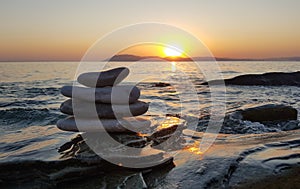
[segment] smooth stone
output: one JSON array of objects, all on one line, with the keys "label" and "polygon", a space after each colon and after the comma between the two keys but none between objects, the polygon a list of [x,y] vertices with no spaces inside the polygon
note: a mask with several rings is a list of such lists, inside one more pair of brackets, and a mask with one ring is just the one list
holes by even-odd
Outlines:
[{"label": "smooth stone", "polygon": [[119,83],[129,75],[129,69],[125,67],[121,67],[101,72],[89,72],[81,74],[78,76],[77,81],[81,84],[90,87],[97,88],[95,87],[113,86]]},{"label": "smooth stone", "polygon": [[[148,127],[150,127],[151,123],[152,122],[147,119],[142,118],[136,117],[138,118],[134,118],[112,119],[85,119],[81,118],[81,119],[76,118],[76,122],[75,123],[75,118],[73,116],[65,119],[62,119],[57,122],[57,127],[62,130],[66,131],[81,132],[105,132],[103,131],[112,132],[137,132],[144,129]],[[77,125],[80,125],[80,131],[77,126]],[[103,127],[101,127],[100,122],[101,121]]]},{"label": "smooth stone", "polygon": [[252,85],[273,86],[280,86],[284,85],[291,86],[300,86],[300,71],[296,72],[288,73],[277,72],[275,72],[260,74],[253,74],[241,75],[230,79],[220,80],[214,80],[202,83],[202,85],[216,85],[220,84],[233,85]]},{"label": "smooth stone", "polygon": [[256,106],[258,107],[249,108],[239,111],[239,113],[242,117],[242,120],[246,120],[254,122],[274,121],[276,121],[297,120],[297,110],[294,108],[290,106],[283,105],[267,104],[268,105]]},{"label": "smooth stone", "polygon": [[100,103],[119,104],[124,104],[133,103],[137,101],[140,96],[140,91],[136,86],[126,85],[123,85],[119,86],[110,87],[96,88],[88,88],[73,86],[65,86],[61,88],[61,94],[67,97],[80,99],[81,100]]},{"label": "smooth stone", "polygon": [[[99,118],[114,118],[129,117],[141,115],[147,112],[148,108],[149,108],[149,104],[141,101],[138,101],[134,103],[127,105],[116,105],[108,104],[100,103],[102,104],[97,103],[95,104],[90,102],[79,100],[74,99],[74,100],[69,99],[67,100],[61,104],[60,109],[63,113],[71,115],[75,114],[78,117],[96,117],[95,107]],[[73,105],[76,110],[74,113],[73,109]]]}]

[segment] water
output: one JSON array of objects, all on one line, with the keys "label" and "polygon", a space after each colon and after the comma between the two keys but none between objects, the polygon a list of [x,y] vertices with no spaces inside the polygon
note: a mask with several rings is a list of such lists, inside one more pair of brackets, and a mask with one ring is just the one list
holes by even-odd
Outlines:
[{"label": "water", "polygon": [[[60,95],[60,88],[64,85],[71,85],[74,79],[79,62],[4,62],[0,64],[1,71],[0,80],[0,130],[2,134],[6,131],[18,130],[30,126],[43,126],[55,124],[58,119],[65,116],[59,112],[59,106],[66,98]],[[211,106],[209,88],[199,84],[204,81],[204,77],[201,72],[197,72],[194,64],[187,62],[181,62],[169,64],[161,62],[152,63],[147,63],[148,69],[146,69],[142,66],[134,66],[134,72],[129,77],[128,82],[132,78],[138,77],[147,79],[140,82],[139,86],[142,90],[142,99],[152,103],[148,114],[157,115],[163,115],[167,113],[173,114],[178,113],[183,110],[185,114],[196,116],[202,117],[209,114]],[[282,86],[278,87],[262,86],[227,86],[226,101],[227,111],[232,111],[252,105],[270,103],[291,105],[299,110],[300,108],[300,94],[298,87]],[[292,72],[300,70],[300,62],[219,62],[220,70],[220,74],[225,78],[229,78],[238,75],[253,73],[261,73],[278,71],[283,72]],[[190,105],[195,101],[194,96],[186,96],[185,102],[181,106],[179,96],[181,92],[171,87],[153,87],[153,82],[158,82],[161,76],[156,73],[163,73],[166,79],[180,80],[180,78],[174,73],[174,69],[184,71],[190,79],[196,90],[199,99],[200,105],[199,109]],[[110,63],[110,67],[130,65],[132,63],[124,62]],[[209,70],[209,66],[210,62],[200,62],[199,67]],[[183,86],[188,88],[191,86]]]},{"label": "water", "polygon": [[[0,67],[0,162],[16,162],[22,160],[41,160],[47,165],[46,161],[59,160],[63,157],[56,150],[63,144],[70,141],[77,134],[56,130],[55,124],[58,119],[65,117],[59,110],[59,106],[66,98],[60,95],[60,88],[64,85],[72,85],[79,62],[2,62]],[[207,188],[225,186],[235,186],[246,180],[252,180],[256,178],[275,174],[299,164],[300,143],[299,139],[300,135],[300,130],[282,131],[277,128],[269,128],[258,123],[245,122],[244,126],[249,128],[242,135],[235,129],[236,125],[232,125],[232,128],[224,128],[220,131],[226,134],[219,136],[212,148],[204,154],[198,153],[197,148],[202,136],[202,132],[193,133],[190,129],[184,132],[184,137],[191,140],[192,147],[183,149],[174,159],[176,167],[167,169],[163,173],[161,170],[148,173],[140,173],[150,188]],[[141,97],[144,101],[151,102],[147,115],[163,115],[167,113],[174,114],[184,112],[183,117],[195,116],[202,119],[195,126],[195,130],[203,131],[207,128],[201,123],[206,121],[212,107],[209,88],[199,84],[205,80],[203,74],[197,72],[193,64],[186,62],[167,64],[160,62],[154,62],[146,69],[142,66],[136,66],[135,70],[138,75],[132,73],[126,81],[130,83],[135,77],[146,78],[137,85],[142,91]],[[226,112],[231,112],[249,106],[267,104],[282,104],[294,106],[300,113],[300,96],[299,87],[285,86],[226,86]],[[300,70],[300,62],[219,62],[220,72],[224,78],[230,78],[235,76],[253,73],[280,72],[294,72]],[[118,174],[114,173],[106,174],[79,181],[73,184],[68,183],[69,187],[75,188],[88,187],[102,187],[121,188],[129,184],[128,178],[140,179],[136,172],[132,173],[125,172]],[[162,77],[181,82],[181,78],[173,72],[179,69],[183,70],[194,86],[200,103],[198,110],[191,104],[196,103],[194,95],[188,93],[190,86],[185,84],[182,91],[175,90],[172,86],[166,87],[155,87]],[[110,65],[111,67],[129,65],[129,62],[115,62]],[[199,66],[207,70],[210,69],[210,62],[201,62]],[[44,178],[49,172],[39,174],[42,179],[38,183],[46,182]],[[180,93],[187,93],[185,101],[180,101]],[[29,165],[38,169],[39,163]],[[25,171],[25,177],[31,179],[30,174]],[[19,174],[18,170],[8,175]],[[29,183],[28,188],[32,188],[32,183]],[[157,71],[164,75],[156,75]],[[41,185],[36,184],[37,189]]]}]

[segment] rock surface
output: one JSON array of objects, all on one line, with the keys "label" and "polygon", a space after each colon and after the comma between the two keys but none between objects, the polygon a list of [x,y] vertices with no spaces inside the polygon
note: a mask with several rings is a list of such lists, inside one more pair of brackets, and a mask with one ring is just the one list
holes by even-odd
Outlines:
[{"label": "rock surface", "polygon": [[[285,131],[294,130],[300,128],[300,122],[297,118],[297,110],[291,106],[272,104],[266,104],[262,105],[258,105],[250,107],[244,108],[231,112],[226,113],[220,133],[233,134],[259,134],[264,133]],[[205,132],[207,128],[210,120],[209,114],[204,116],[200,117],[198,124],[197,131]]]},{"label": "rock surface", "polygon": [[[167,161],[159,166],[145,169],[128,169],[110,163],[102,159],[89,148],[83,139],[85,133],[79,135],[68,132],[62,132],[54,126],[35,126],[5,133],[0,138],[0,145],[2,152],[0,156],[0,188],[72,188],[76,189],[87,188],[137,188],[145,187],[144,183],[150,188],[241,188],[247,188],[247,182],[256,183],[260,180],[264,183],[274,183],[274,177],[278,178],[284,173],[288,172],[299,163],[300,139],[300,130],[285,132],[258,134],[254,135],[227,135],[219,134],[217,139],[208,151],[203,154],[198,150],[203,134],[186,129],[183,135],[188,143],[181,143],[187,147],[179,150],[173,151],[176,168],[169,157],[163,157]],[[152,142],[147,140],[143,136],[123,133],[119,134],[110,134],[115,140],[125,145],[141,148]],[[286,181],[295,188],[299,188],[299,183],[290,183],[298,178],[296,172],[275,185],[284,189]],[[99,143],[103,140],[99,139],[95,143]],[[56,150],[60,148],[60,154]],[[161,157],[159,152],[157,157]]]},{"label": "rock surface", "polygon": [[88,88],[72,86],[66,86],[62,87],[61,92],[61,94],[67,97],[73,98],[77,98],[81,100],[100,103],[122,104],[134,103],[140,96],[140,90],[135,86],[126,85],[123,85],[119,86],[110,87],[96,88]]},{"label": "rock surface", "polygon": [[81,84],[86,86],[95,88],[98,87],[112,86],[117,84],[121,82],[123,79],[127,77],[129,73],[129,69],[125,67],[119,67],[121,68],[117,68],[101,72],[90,72],[84,73],[78,76],[77,81]]},{"label": "rock surface", "polygon": [[202,83],[202,85],[208,85],[224,84],[224,81],[226,85],[252,85],[273,86],[280,86],[284,85],[291,86],[300,86],[300,71],[297,72],[289,73],[276,72],[261,74],[251,74],[238,76],[230,79],[220,80],[214,80]]},{"label": "rock surface", "polygon": [[[10,142],[14,149],[5,149],[5,153],[0,154],[0,188],[23,188],[25,189],[38,188],[115,188],[121,187],[130,188],[139,187],[145,185],[150,186],[164,173],[169,171],[174,167],[173,158],[165,154],[162,156],[163,151],[155,149],[146,149],[150,152],[144,154],[146,159],[148,154],[158,160],[158,165],[150,168],[136,169],[128,169],[124,167],[113,164],[105,160],[93,152],[85,142],[84,135],[75,135],[71,133],[59,131],[55,126],[47,126],[45,127],[31,127],[15,132],[15,137],[10,138],[11,133],[1,138],[1,144],[5,142]],[[128,142],[133,139],[134,135],[118,134],[114,134],[116,139],[121,138]],[[145,147],[145,145],[136,144],[135,147]],[[96,143],[104,142],[98,137]],[[135,139],[143,139],[140,137],[135,135]],[[153,174],[157,175],[154,177],[148,177]],[[27,141],[26,145],[23,144],[24,140]],[[120,157],[116,153],[116,158]],[[138,173],[139,177],[135,177]],[[141,183],[144,179],[145,183]],[[59,154],[56,150],[59,149]]]},{"label": "rock surface", "polygon": [[159,83],[154,83],[153,86],[156,87],[167,87],[172,85],[170,83],[158,82]]},{"label": "rock surface", "polygon": [[242,120],[246,120],[254,122],[274,121],[276,121],[297,120],[297,110],[294,108],[290,106],[280,105],[270,104],[266,104],[268,105],[264,105],[246,109],[240,111],[241,117],[242,115]]},{"label": "rock surface", "polygon": [[[57,123],[57,127],[62,130],[66,131],[81,132],[101,132],[105,131],[110,132],[135,132],[140,131],[149,127],[150,127],[151,123],[152,122],[147,119],[140,118],[138,117],[134,118],[112,119],[87,119],[79,118],[81,119],[76,118],[76,122],[74,117],[67,117],[69,118],[59,120]],[[80,128],[76,127],[80,125]]]},{"label": "rock surface", "polygon": [[[95,104],[90,102],[79,100],[74,99],[74,100],[69,99],[67,100],[61,104],[60,110],[64,113],[69,115],[73,115],[74,114],[73,105],[76,109],[76,116],[79,116],[85,118],[90,117],[94,117],[96,116],[95,107],[99,118],[114,118],[129,117],[141,115],[147,112],[149,105],[150,104],[140,101],[138,101],[134,103],[127,105],[115,105],[100,103],[102,104]],[[74,103],[74,105],[71,104]]]}]

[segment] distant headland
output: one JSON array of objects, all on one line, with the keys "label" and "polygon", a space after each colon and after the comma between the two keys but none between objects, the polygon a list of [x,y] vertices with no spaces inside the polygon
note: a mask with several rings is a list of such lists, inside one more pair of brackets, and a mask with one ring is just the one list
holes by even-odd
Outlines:
[{"label": "distant headland", "polygon": [[185,57],[169,57],[149,56],[140,56],[129,54],[119,54],[121,55],[116,55],[111,58],[106,59],[106,61],[154,61],[152,60],[159,61],[300,61],[300,57],[290,57],[262,58],[234,58],[214,57],[191,57],[193,58]]},{"label": "distant headland", "polygon": [[[288,57],[282,57],[260,58],[241,58],[219,57],[175,57],[169,56],[171,57],[149,56],[142,56],[131,54],[117,54],[119,55],[115,55],[110,58],[97,59],[89,60],[92,61],[107,61],[124,62],[149,61],[174,61],[178,62],[199,61],[300,61],[300,56]],[[56,61],[63,62],[75,62],[82,61],[79,59],[71,59],[65,58],[67,59],[47,58],[43,59],[37,58],[29,58],[23,59],[17,58],[19,59],[0,59],[0,62],[51,62]]]}]

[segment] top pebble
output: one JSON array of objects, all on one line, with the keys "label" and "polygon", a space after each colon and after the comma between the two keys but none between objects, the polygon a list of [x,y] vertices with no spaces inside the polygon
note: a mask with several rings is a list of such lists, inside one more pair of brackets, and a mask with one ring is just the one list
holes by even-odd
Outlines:
[{"label": "top pebble", "polygon": [[126,78],[129,74],[129,69],[125,67],[120,67],[118,68],[112,69],[107,71],[99,72],[90,72],[84,73],[78,76],[77,80],[79,83],[88,87],[92,87],[95,88],[99,87],[112,86],[116,85]]}]

